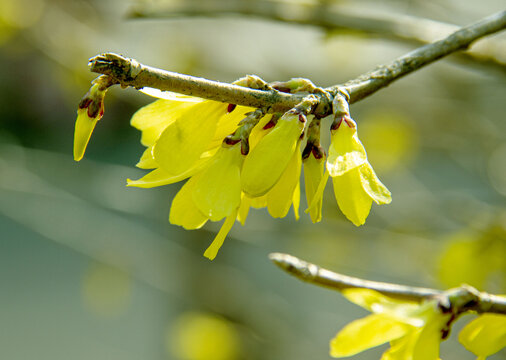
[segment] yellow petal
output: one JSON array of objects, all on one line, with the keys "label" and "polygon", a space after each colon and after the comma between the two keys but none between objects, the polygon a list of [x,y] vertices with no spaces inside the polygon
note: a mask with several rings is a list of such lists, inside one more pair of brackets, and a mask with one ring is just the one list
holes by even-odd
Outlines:
[{"label": "yellow petal", "polygon": [[360,173],[360,177],[362,184],[363,188],[368,195],[379,205],[384,204],[389,204],[392,200],[390,191],[386,188],[384,184],[380,181],[369,163],[367,162],[359,168]]},{"label": "yellow petal", "polygon": [[345,326],[330,343],[330,355],[333,357],[344,357],[354,355],[370,348],[378,346],[385,343],[400,338],[406,334],[414,328],[384,314],[373,314],[363,318],[352,322]]},{"label": "yellow petal", "polygon": [[163,168],[157,168],[153,170],[140,179],[136,180],[127,179],[127,186],[133,186],[143,188],[149,188],[166,185],[178,182],[192,176],[202,170],[207,164],[210,160],[211,156],[212,155],[208,154],[205,156],[198,160],[192,167],[185,171],[180,174],[175,174],[167,173]]},{"label": "yellow petal", "polygon": [[421,304],[417,302],[405,301],[399,300],[389,297],[371,289],[360,288],[344,289],[342,293],[348,300],[372,312],[380,314],[386,314],[400,321],[410,325],[419,327],[423,326],[430,317],[432,317],[434,307],[431,302]]},{"label": "yellow petal", "polygon": [[227,217],[220,230],[210,246],[206,250],[204,254],[205,257],[211,260],[215,258],[224,241],[234,224],[237,213],[235,210],[232,214]]},{"label": "yellow petal", "polygon": [[244,226],[246,220],[248,215],[251,204],[251,199],[243,193],[241,195],[241,202],[238,211],[237,216],[237,220]]},{"label": "yellow petal", "polygon": [[413,348],[413,360],[439,360],[439,355],[440,343],[442,339],[442,330],[450,316],[441,314],[434,314],[433,318],[423,328]]},{"label": "yellow petal", "polygon": [[389,349],[382,355],[381,360],[413,360],[413,350],[416,343],[423,328],[414,328],[413,330],[401,338],[391,341],[391,348]]},{"label": "yellow petal", "polygon": [[179,174],[189,169],[200,157],[203,152],[207,149],[215,133],[219,119],[224,113],[224,109],[223,104],[212,101],[204,101],[190,107],[174,122],[169,125],[162,133],[154,146],[153,153],[156,162],[168,173],[175,174]]},{"label": "yellow petal", "polygon": [[325,171],[316,191],[311,202],[312,203],[309,203],[308,207],[305,211],[305,213],[308,213],[312,211],[317,211],[317,207],[321,202],[326,185],[328,181],[329,175],[328,171]]},{"label": "yellow petal", "polygon": [[198,175],[188,180],[173,199],[170,211],[169,220],[171,224],[178,225],[188,230],[193,229],[197,229],[203,226],[207,222],[208,218],[203,214],[199,210],[193,202],[192,195],[195,183],[198,178]]},{"label": "yellow petal", "polygon": [[331,141],[327,163],[327,169],[332,177],[340,176],[348,172],[365,163],[367,159],[367,156],[364,148],[357,135],[357,131],[355,121],[349,119],[343,120],[338,129],[332,130]]},{"label": "yellow petal", "polygon": [[143,169],[154,169],[158,167],[158,165],[154,159],[153,155],[152,154],[152,146],[149,146],[143,153],[139,161],[136,165],[136,167]]},{"label": "yellow petal", "polygon": [[241,106],[236,106],[232,112],[228,113],[226,112],[228,104],[222,104],[224,109],[225,113],[220,119],[217,125],[217,129],[214,138],[214,140],[220,144],[227,135],[229,135],[235,131],[239,122],[246,118],[246,113],[256,110],[253,108]]},{"label": "yellow petal", "polygon": [[300,140],[284,172],[273,188],[267,193],[267,205],[269,214],[274,218],[281,218],[286,216],[292,204],[294,197],[294,193],[299,182],[301,167]]},{"label": "yellow petal", "polygon": [[75,161],[79,161],[83,158],[86,148],[96,124],[100,117],[92,118],[88,116],[88,108],[84,108],[82,109],[78,109],[77,114],[78,114],[75,125],[73,154]]},{"label": "yellow petal", "polygon": [[355,225],[358,226],[363,225],[370,211],[372,203],[372,199],[364,190],[361,183],[360,173],[358,168],[354,168],[353,170],[347,172],[340,176],[333,177],[334,194],[341,212]]},{"label": "yellow petal", "polygon": [[466,325],[459,335],[459,340],[467,350],[471,351],[476,355],[485,357],[494,354],[506,346],[506,315],[492,314],[485,314],[480,316]]},{"label": "yellow petal", "polygon": [[300,199],[300,182],[298,181],[295,189],[293,195],[292,203],[293,203],[294,214],[296,221],[298,221],[300,216],[299,217]]},{"label": "yellow petal", "polygon": [[241,197],[240,182],[240,170],[244,157],[241,153],[240,143],[230,147],[223,147],[219,150],[211,161],[209,166],[200,174],[199,178],[196,182],[193,194],[193,200],[199,210],[213,221],[218,221],[229,215],[239,207]]},{"label": "yellow petal", "polygon": [[251,207],[256,208],[254,209],[259,209],[267,207],[267,195],[265,195],[258,197],[250,198],[251,202]]},{"label": "yellow petal", "polygon": [[190,107],[196,104],[194,101],[176,101],[160,99],[139,109],[132,117],[130,122],[132,126],[142,131],[141,143],[146,146],[151,146],[159,139],[161,133]]},{"label": "yellow petal", "polygon": [[[306,198],[307,200],[309,213],[312,221],[314,223],[321,221],[322,215],[322,200],[324,185],[327,183],[323,184],[323,188],[318,192],[318,188],[322,180],[324,168],[325,158],[316,159],[313,153],[311,153],[308,158],[304,159],[303,163],[304,165],[304,174]],[[315,202],[313,206],[313,201]]]},{"label": "yellow petal", "polygon": [[249,141],[250,151],[254,148],[263,137],[272,130],[272,128],[268,129],[264,129],[265,125],[272,119],[272,114],[271,114],[264,116],[252,130],[249,137]]},{"label": "yellow petal", "polygon": [[267,193],[276,183],[283,173],[291,159],[304,128],[304,123],[301,122],[298,115],[287,113],[279,119],[275,127],[258,142],[257,146],[252,149],[245,159],[241,175],[241,180],[242,190],[249,195],[253,197],[261,196]]}]

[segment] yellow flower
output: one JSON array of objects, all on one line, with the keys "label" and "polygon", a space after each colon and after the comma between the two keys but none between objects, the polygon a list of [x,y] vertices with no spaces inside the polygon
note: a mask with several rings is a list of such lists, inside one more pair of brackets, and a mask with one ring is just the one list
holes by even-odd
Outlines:
[{"label": "yellow flower", "polygon": [[322,203],[323,187],[320,192],[318,189],[319,185],[322,181],[324,170],[325,158],[325,154],[321,148],[309,143],[303,154],[304,175],[306,199],[309,206],[308,209],[312,222],[315,223],[321,221],[322,215]]},{"label": "yellow flower", "polygon": [[[331,133],[331,142],[327,164],[327,170],[332,179],[334,188],[334,192],[338,205],[342,212],[351,222],[357,226],[364,224],[369,213],[373,201],[380,205],[391,203],[391,193],[381,182],[368,162],[365,150],[357,135],[357,127],[355,122],[350,118],[346,116],[341,118]],[[325,184],[328,176],[322,178]]]},{"label": "yellow flower", "polygon": [[240,143],[232,146],[226,146],[221,147],[205,169],[190,179],[180,190],[173,200],[170,212],[169,220],[172,224],[179,225],[187,229],[197,229],[203,226],[207,220],[216,221],[226,218],[221,229],[211,245],[203,255],[209,258],[214,259],[226,236],[233,226],[241,200],[240,179],[240,169],[243,159],[241,152]]},{"label": "yellow flower", "polygon": [[78,114],[75,125],[73,154],[75,161],[79,161],[83,158],[86,148],[97,122],[102,118],[104,111],[104,99],[106,90],[99,82],[95,82],[92,86],[87,94],[82,99],[78,107],[77,114]]},{"label": "yellow flower", "polygon": [[245,159],[242,171],[241,182],[242,190],[251,197],[257,197],[266,194],[278,181],[287,167],[300,142],[301,133],[303,133],[306,120],[305,116],[295,111],[289,111],[280,118],[274,128],[258,142]]},{"label": "yellow flower", "polygon": [[133,186],[147,188],[170,184],[181,181],[199,172],[210,160],[219,148],[224,138],[236,129],[238,124],[252,108],[237,106],[233,112],[227,112],[228,105],[212,101],[207,101],[187,96],[177,96],[172,100],[160,99],[142,108],[135,113],[131,121],[131,125],[142,131],[141,143],[147,147],[137,166],[146,169],[155,169],[139,180],[127,180],[128,186]]},{"label": "yellow flower", "polygon": [[382,356],[381,360],[439,360],[439,347],[443,332],[452,314],[443,314],[438,308],[436,301],[427,301],[420,303],[396,300],[369,289],[349,289],[343,291],[343,295],[349,300],[373,313],[367,317],[354,321],[343,328],[330,343],[330,355],[334,357],[347,357],[361,352],[367,349],[389,342],[391,346]]},{"label": "yellow flower", "polygon": [[485,314],[480,316],[466,325],[459,335],[459,341],[463,344],[465,348],[477,355],[479,360],[483,360],[487,357],[497,352],[506,346],[506,315],[494,314]]}]

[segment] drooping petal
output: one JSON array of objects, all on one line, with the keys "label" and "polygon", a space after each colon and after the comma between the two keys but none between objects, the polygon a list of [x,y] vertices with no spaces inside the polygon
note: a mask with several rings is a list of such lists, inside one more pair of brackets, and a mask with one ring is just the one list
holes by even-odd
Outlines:
[{"label": "drooping petal", "polygon": [[292,204],[296,188],[300,181],[301,161],[300,146],[300,142],[299,140],[295,151],[292,156],[288,165],[280,178],[271,190],[267,194],[267,206],[269,214],[274,218],[281,218],[286,216]]},{"label": "drooping petal", "polygon": [[244,158],[240,150],[240,143],[230,147],[223,147],[219,150],[211,161],[208,167],[200,174],[193,191],[193,200],[199,210],[213,221],[218,221],[228,216],[239,207],[241,197],[240,180],[240,169]]},{"label": "drooping petal", "polygon": [[248,196],[243,193],[241,195],[241,201],[237,214],[237,220],[244,226],[246,220],[251,206],[251,200]]},{"label": "drooping petal", "polygon": [[192,196],[195,184],[198,179],[198,175],[188,180],[173,199],[170,211],[169,220],[171,224],[178,225],[188,230],[201,228],[207,221],[209,219],[203,214],[202,214],[193,201]]},{"label": "drooping petal", "polygon": [[[322,180],[325,162],[325,158],[323,157],[316,159],[312,152],[303,162],[304,166],[304,170],[305,190],[309,213],[312,221],[314,223],[321,221],[322,215],[322,198],[324,186],[319,193],[317,190]],[[313,205],[313,200],[316,203]]]},{"label": "drooping petal", "polygon": [[225,239],[228,234],[233,226],[237,215],[237,211],[235,211],[227,217],[220,230],[215,238],[209,247],[205,250],[204,256],[211,260],[215,258]]},{"label": "drooping petal", "polygon": [[278,121],[275,127],[259,141],[257,145],[250,152],[245,159],[241,175],[241,185],[244,192],[253,197],[261,196],[267,193],[276,183],[280,178],[291,159],[304,128],[304,123],[299,120],[299,116],[290,113],[286,113]]},{"label": "drooping petal", "polygon": [[156,143],[153,150],[153,154],[156,161],[167,173],[179,174],[189,169],[200,158],[202,153],[208,149],[209,145],[215,134],[219,119],[224,113],[224,107],[222,103],[211,101],[203,101],[190,107],[174,122],[167,126]]},{"label": "drooping petal", "polygon": [[358,226],[363,225],[370,211],[372,200],[362,187],[359,170],[358,168],[354,168],[354,169],[343,174],[332,178],[335,197],[341,211],[354,225]]},{"label": "drooping petal", "polygon": [[293,198],[292,200],[294,212],[295,220],[298,221],[300,217],[299,213],[300,203],[300,181],[298,181],[296,185],[296,187],[293,194]]},{"label": "drooping petal", "polygon": [[305,213],[308,213],[312,211],[320,211],[320,213],[322,209],[318,210],[317,206],[321,206],[323,194],[327,183],[329,178],[329,174],[328,171],[325,171],[316,191],[311,202],[311,203],[308,204],[308,208],[305,211]]},{"label": "drooping petal", "polygon": [[494,354],[506,346],[506,315],[494,314],[483,314],[466,325],[459,335],[459,341],[466,349],[474,353],[475,355],[485,357]]},{"label": "drooping petal", "polygon": [[81,108],[83,109],[78,109],[77,114],[78,114],[75,125],[74,138],[74,142],[73,153],[75,161],[79,161],[83,158],[85,151],[94,129],[96,124],[100,118],[100,115],[92,119],[88,114],[88,108]]},{"label": "drooping petal", "polygon": [[378,178],[371,166],[367,161],[359,169],[360,173],[360,177],[363,188],[368,195],[379,205],[384,204],[389,204],[392,200],[391,193],[386,187]]},{"label": "drooping petal", "polygon": [[331,146],[330,144],[327,165],[327,169],[332,177],[340,176],[360,166],[366,162],[367,156],[364,148],[357,135],[356,123],[350,118],[346,120],[343,120],[341,124],[336,130],[332,130],[331,135]]},{"label": "drooping petal", "polygon": [[345,326],[330,343],[330,355],[333,357],[344,357],[354,355],[370,348],[378,346],[385,343],[399,338],[407,334],[413,327],[388,316],[383,314],[373,314],[363,318],[352,322]]}]

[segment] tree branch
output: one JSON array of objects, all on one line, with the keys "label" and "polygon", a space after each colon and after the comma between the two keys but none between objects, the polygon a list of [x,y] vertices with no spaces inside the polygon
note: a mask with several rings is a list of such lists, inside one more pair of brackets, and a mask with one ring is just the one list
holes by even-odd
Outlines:
[{"label": "tree branch", "polygon": [[[158,69],[143,65],[134,60],[110,53],[106,53],[90,59],[89,63],[91,71],[110,76],[124,87],[129,86],[137,88],[150,87],[223,102],[259,108],[268,108],[272,111],[286,111],[292,108],[301,101],[305,94],[288,94],[273,90],[257,90]],[[483,19],[478,22],[462,28],[442,40],[419,48],[387,64],[379,66],[375,69],[341,85],[335,86],[325,89],[333,96],[340,90],[346,90],[350,96],[350,103],[356,102],[370,95],[401,77],[449,54],[469,47],[471,43],[480,38],[506,28],[506,10]],[[332,109],[329,97],[323,94],[314,94],[321,100],[316,114],[320,116],[330,115]]]},{"label": "tree branch", "polygon": [[370,95],[378,90],[403,76],[443,57],[456,51],[468,48],[472,42],[482,37],[502,30],[506,28],[506,10],[487,17],[473,24],[462,28],[443,39],[419,48],[395,60],[389,64],[382,65],[356,79],[349,81],[343,85],[348,91],[351,97],[350,102],[358,101]]},{"label": "tree branch", "polygon": [[[128,16],[134,18],[162,18],[195,17],[203,16],[208,17],[237,15],[242,16],[254,17],[292,24],[318,27],[326,31],[337,30],[352,30],[373,35],[378,35],[391,39],[417,45],[431,43],[459,29],[457,25],[397,13],[383,12],[377,10],[355,9],[349,7],[325,2],[297,4],[282,4],[278,1],[268,0],[244,1],[208,0],[206,1],[187,1],[174,4],[161,3],[142,4],[132,7]],[[468,52],[458,54],[458,58],[461,62],[479,64],[488,68],[492,67],[503,72],[506,72],[506,45],[498,41],[487,39],[480,43],[479,49],[474,49]],[[504,51],[498,57],[497,50],[502,47]],[[292,10],[287,12],[287,6]]]},{"label": "tree branch", "polygon": [[273,253],[269,255],[270,260],[283,270],[303,281],[340,291],[347,289],[362,288],[374,290],[395,299],[420,302],[427,299],[435,298],[439,300],[439,303],[459,313],[470,311],[474,311],[480,313],[494,313],[506,315],[506,297],[488,294],[477,290],[471,287],[466,285],[453,289],[444,292],[439,290],[419,287],[413,287],[395,284],[365,280],[353,277],[342,275],[320,267],[314,264],[306,262],[291,255],[279,253]]}]

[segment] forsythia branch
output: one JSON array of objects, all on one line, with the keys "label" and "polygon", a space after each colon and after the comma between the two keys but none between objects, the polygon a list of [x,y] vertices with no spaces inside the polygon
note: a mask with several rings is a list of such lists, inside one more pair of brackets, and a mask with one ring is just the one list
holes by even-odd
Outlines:
[{"label": "forsythia branch", "polygon": [[[377,9],[369,10],[363,8],[355,9],[351,6],[345,6],[329,2],[306,3],[289,3],[272,0],[256,0],[254,5],[249,1],[237,1],[217,0],[207,1],[188,1],[176,3],[156,2],[148,4],[144,3],[139,4],[131,9],[129,16],[133,18],[171,18],[203,16],[208,17],[234,15],[255,17],[293,24],[318,27],[326,31],[339,30],[352,30],[373,35],[377,35],[411,44],[424,45],[438,40],[443,36],[459,30],[459,26],[452,24],[398,13],[382,12]],[[479,64],[489,68],[493,67],[501,71],[506,71],[506,46],[497,40],[487,39],[480,43],[479,47],[470,51],[458,54],[458,59],[470,64]],[[504,51],[498,54],[496,50],[502,47]]]},{"label": "forsythia branch", "polygon": [[439,304],[450,309],[455,313],[462,313],[468,311],[474,311],[478,313],[489,313],[506,314],[506,297],[494,295],[479,291],[467,285],[462,285],[461,287],[444,291],[433,289],[417,287],[413,287],[395,284],[365,280],[353,277],[342,275],[320,267],[314,264],[306,262],[291,255],[279,253],[273,253],[268,256],[275,264],[285,271],[303,281],[333,289],[340,291],[353,288],[362,288],[374,290],[390,297],[401,300],[420,301],[431,298],[435,298],[439,300]]},{"label": "forsythia branch", "polygon": [[[110,76],[124,87],[131,86],[138,89],[148,87],[234,104],[260,108],[267,108],[271,111],[283,112],[292,108],[304,98],[305,94],[289,94],[274,90],[257,90],[158,69],[143,65],[134,60],[110,53],[106,53],[90,59],[89,63],[91,71]],[[447,55],[466,48],[477,39],[502,30],[506,27],[506,10],[485,18],[471,25],[464,27],[441,40],[421,47],[387,64],[381,65],[375,69],[343,84],[325,89],[328,94],[334,95],[339,91],[346,91],[350,97],[350,103],[356,102],[387,86],[395,80]],[[332,110],[331,99],[323,92],[316,95],[321,103],[314,115],[323,116],[330,115]]]}]

